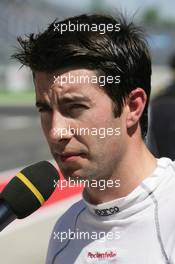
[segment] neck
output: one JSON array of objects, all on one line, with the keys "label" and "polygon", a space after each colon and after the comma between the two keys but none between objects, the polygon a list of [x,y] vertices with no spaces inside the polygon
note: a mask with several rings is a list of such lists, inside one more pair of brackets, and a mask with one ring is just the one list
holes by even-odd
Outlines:
[{"label": "neck", "polygon": [[125,154],[123,159],[119,162],[118,162],[115,170],[113,174],[107,179],[117,180],[119,180],[120,186],[111,188],[105,188],[105,190],[101,190],[93,188],[86,188],[86,194],[90,203],[97,204],[108,202],[115,199],[127,196],[131,192],[146,178],[152,174],[156,167],[157,163],[156,159],[147,148],[143,141],[138,143],[136,149],[136,145],[130,145],[130,147]]}]

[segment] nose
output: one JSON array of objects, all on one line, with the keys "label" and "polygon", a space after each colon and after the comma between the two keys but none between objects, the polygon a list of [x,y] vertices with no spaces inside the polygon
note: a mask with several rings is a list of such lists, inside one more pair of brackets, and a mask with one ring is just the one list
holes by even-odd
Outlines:
[{"label": "nose", "polygon": [[49,140],[53,143],[58,143],[60,141],[70,140],[73,135],[70,128],[70,124],[69,119],[63,116],[57,111],[53,111],[52,116],[51,124],[49,134]]}]

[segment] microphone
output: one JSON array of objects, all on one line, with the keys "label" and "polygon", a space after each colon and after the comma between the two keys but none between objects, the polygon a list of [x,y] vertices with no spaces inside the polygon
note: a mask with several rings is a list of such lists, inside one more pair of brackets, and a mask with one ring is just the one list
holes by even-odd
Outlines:
[{"label": "microphone", "polygon": [[58,172],[52,164],[47,161],[42,161],[31,165],[18,172],[15,177],[10,180],[10,181],[0,194],[0,231],[1,231],[16,218],[21,219],[26,217],[31,214],[35,211],[42,206],[42,205],[50,196],[53,192],[56,186],[55,186],[54,182],[59,180]]}]

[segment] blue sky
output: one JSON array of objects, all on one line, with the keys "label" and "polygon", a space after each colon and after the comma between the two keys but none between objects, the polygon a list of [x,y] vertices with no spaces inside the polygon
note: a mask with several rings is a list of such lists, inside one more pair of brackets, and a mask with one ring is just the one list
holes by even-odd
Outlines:
[{"label": "blue sky", "polygon": [[146,1],[140,0],[124,0],[120,1],[110,0],[106,0],[105,2],[117,7],[121,7],[133,13],[134,13],[137,9],[140,14],[140,12],[142,13],[146,8],[151,7],[157,7],[160,11],[161,15],[166,17],[170,17],[170,16],[175,18],[175,1],[173,0],[144,0]]},{"label": "blue sky", "polygon": [[64,5],[69,7],[73,6],[72,7],[76,9],[80,9],[80,11],[84,11],[84,12],[88,11],[88,7],[90,2],[96,1],[103,2],[108,6],[112,8],[115,7],[128,12],[131,15],[137,12],[138,15],[143,13],[144,10],[149,7],[156,7],[160,10],[160,14],[164,17],[170,17],[175,19],[175,1],[173,0],[123,0],[119,1],[115,0],[63,0],[65,1],[59,0],[51,0],[47,2],[52,2],[58,4]]}]

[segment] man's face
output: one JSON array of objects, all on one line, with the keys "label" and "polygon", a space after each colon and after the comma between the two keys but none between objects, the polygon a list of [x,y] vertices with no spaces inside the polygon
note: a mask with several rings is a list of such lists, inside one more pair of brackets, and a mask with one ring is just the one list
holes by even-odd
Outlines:
[{"label": "man's face", "polygon": [[[114,175],[118,163],[124,155],[127,146],[126,137],[126,120],[125,110],[119,119],[114,116],[112,102],[109,96],[100,88],[98,84],[86,81],[86,83],[78,81],[75,84],[73,81],[62,84],[57,78],[59,73],[47,74],[49,73],[36,72],[34,81],[36,90],[36,101],[40,114],[42,127],[50,148],[52,154],[66,179],[70,178],[93,179],[107,179]],[[96,75],[93,71],[85,69],[72,70],[62,73],[60,76],[64,77],[73,76],[80,79],[81,76],[87,76],[91,78]]]}]

